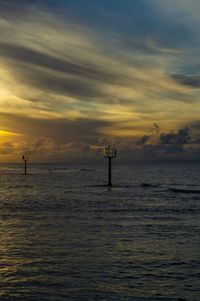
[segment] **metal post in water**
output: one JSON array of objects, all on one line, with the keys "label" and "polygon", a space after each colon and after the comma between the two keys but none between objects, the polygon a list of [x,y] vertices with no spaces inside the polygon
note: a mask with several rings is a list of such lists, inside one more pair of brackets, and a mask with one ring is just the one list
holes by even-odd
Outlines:
[{"label": "metal post in water", "polygon": [[112,158],[108,158],[108,186],[112,186],[112,166],[111,168],[112,160],[111,162]]},{"label": "metal post in water", "polygon": [[104,158],[107,158],[108,160],[108,185],[109,187],[112,186],[112,158],[116,158],[116,149],[115,149],[109,145],[109,146],[104,149]]},{"label": "metal post in water", "polygon": [[23,154],[22,159],[24,162],[24,173],[26,176],[27,172],[27,163],[29,160],[29,153],[27,152]]},{"label": "metal post in water", "polygon": [[23,160],[25,161],[25,174],[27,174],[27,160]]}]

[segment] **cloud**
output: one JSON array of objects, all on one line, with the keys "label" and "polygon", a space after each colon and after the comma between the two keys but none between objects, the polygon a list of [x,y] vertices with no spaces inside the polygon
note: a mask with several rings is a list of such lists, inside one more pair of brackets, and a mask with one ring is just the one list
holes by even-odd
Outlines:
[{"label": "cloud", "polygon": [[197,151],[194,152],[194,147],[200,150],[200,140],[197,144],[197,140],[194,140],[195,134],[191,127],[186,126],[177,130],[172,130],[167,132],[163,132],[159,133],[155,132],[150,135],[145,135],[140,138],[137,142],[135,146],[133,144],[133,151],[136,145],[137,152],[139,153],[138,158],[146,160],[155,160],[160,161],[158,160],[173,159],[182,160],[197,159],[196,154],[197,156]]},{"label": "cloud", "polygon": [[119,75],[117,78],[115,74],[110,73],[105,69],[101,69],[96,66],[91,64],[85,65],[77,62],[73,62],[73,60],[66,57],[64,59],[45,53],[29,48],[24,46],[0,42],[0,55],[9,59],[15,60],[16,62],[26,64],[31,68],[31,65],[35,66],[49,69],[54,71],[61,72],[67,75],[72,75],[84,77],[97,80],[114,82],[118,78],[119,82]]},{"label": "cloud", "polygon": [[187,144],[189,143],[191,139],[190,132],[188,127],[187,127],[180,129],[176,132],[165,133],[161,133],[159,139],[160,143],[164,145],[180,145]]},{"label": "cloud", "polygon": [[200,75],[192,75],[178,74],[174,74],[173,77],[175,80],[183,85],[188,86],[192,88],[200,88]]},{"label": "cloud", "polygon": [[87,119],[69,120],[62,118],[45,119],[35,118],[31,118],[27,116],[20,116],[12,114],[0,114],[1,121],[5,126],[9,126],[11,122],[12,125],[18,133],[22,134],[28,137],[30,141],[37,138],[38,134],[43,137],[47,137],[53,140],[58,143],[70,142],[79,143],[88,143],[92,144],[96,142],[98,138],[99,134],[101,128],[107,126],[112,123],[108,122],[94,119]]},{"label": "cloud", "polygon": [[198,0],[175,0],[171,1],[167,1],[151,0],[152,4],[153,4],[156,10],[156,8],[159,10],[163,17],[168,18],[169,22],[171,21],[174,24],[178,23],[183,26],[184,25],[185,30],[189,29],[191,34],[194,36],[198,33],[198,27],[196,27],[200,22],[199,18],[200,4]]},{"label": "cloud", "polygon": [[1,143],[0,146],[0,155],[8,155],[13,154],[15,149],[13,143],[11,142],[3,142],[5,143]]},{"label": "cloud", "polygon": [[153,127],[151,131],[158,135],[160,131],[160,127],[157,123],[153,123]]},{"label": "cloud", "polygon": [[139,145],[143,145],[147,143],[151,138],[151,136],[145,135],[143,136],[138,140],[137,144]]}]

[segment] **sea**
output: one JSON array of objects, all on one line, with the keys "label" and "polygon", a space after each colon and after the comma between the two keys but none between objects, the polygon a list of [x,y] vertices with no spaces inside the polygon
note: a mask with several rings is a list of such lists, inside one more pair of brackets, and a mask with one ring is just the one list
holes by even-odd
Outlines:
[{"label": "sea", "polygon": [[28,164],[28,175],[23,175],[23,164],[0,164],[0,301],[59,301],[72,300],[130,301],[200,301],[200,164],[141,163],[135,164],[118,164],[117,159],[113,162],[112,175],[113,187],[107,187],[107,170],[106,159],[100,164]]}]

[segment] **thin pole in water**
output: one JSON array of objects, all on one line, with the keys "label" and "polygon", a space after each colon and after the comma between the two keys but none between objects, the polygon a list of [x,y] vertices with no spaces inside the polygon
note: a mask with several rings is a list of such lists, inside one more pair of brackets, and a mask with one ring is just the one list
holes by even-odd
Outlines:
[{"label": "thin pole in water", "polygon": [[116,158],[116,149],[115,149],[109,145],[109,146],[104,149],[104,158],[107,158],[108,160],[108,186],[111,187],[112,185],[112,158]]},{"label": "thin pole in water", "polygon": [[112,158],[108,158],[108,186],[112,186]]},{"label": "thin pole in water", "polygon": [[24,174],[27,175],[27,161],[29,161],[29,154],[27,151],[24,155],[23,153],[22,159],[24,162]]}]

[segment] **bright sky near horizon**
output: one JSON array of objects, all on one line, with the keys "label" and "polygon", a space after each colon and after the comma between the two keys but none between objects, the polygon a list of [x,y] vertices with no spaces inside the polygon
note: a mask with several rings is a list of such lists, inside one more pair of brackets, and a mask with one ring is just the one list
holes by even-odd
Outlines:
[{"label": "bright sky near horizon", "polygon": [[72,0],[35,0],[31,1],[19,0],[0,0],[0,162],[12,162],[19,161],[24,150],[29,149],[33,161],[72,161],[76,159],[88,160],[99,155],[102,148],[109,143],[116,146],[124,159],[136,160],[185,159],[198,159],[200,151],[200,67],[199,59],[200,45],[200,0],[194,0]]}]

